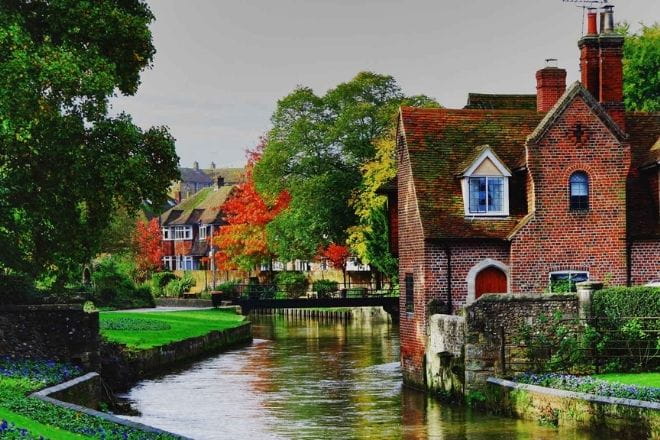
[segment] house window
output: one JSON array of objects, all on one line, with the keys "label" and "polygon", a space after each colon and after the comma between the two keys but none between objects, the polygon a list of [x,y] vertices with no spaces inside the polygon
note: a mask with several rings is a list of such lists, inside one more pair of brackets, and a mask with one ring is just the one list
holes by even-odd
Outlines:
[{"label": "house window", "polygon": [[180,256],[177,260],[177,270],[191,270],[195,269],[194,264],[193,257],[191,256]]},{"label": "house window", "polygon": [[558,293],[577,292],[576,283],[590,280],[588,272],[580,271],[559,271],[550,273],[549,278],[550,278],[549,289],[551,293]]},{"label": "house window", "polygon": [[174,239],[177,240],[191,240],[193,235],[192,226],[176,226],[174,232]]},{"label": "house window", "polygon": [[469,177],[469,212],[473,214],[485,213],[500,214],[504,212],[503,206],[504,190],[504,177]]},{"label": "house window", "polygon": [[204,240],[208,237],[210,230],[210,225],[200,225],[199,228],[199,241]]},{"label": "house window", "polygon": [[162,230],[162,236],[163,240],[168,240],[168,241],[173,239],[172,235],[172,231],[171,228],[165,227],[163,227]]},{"label": "house window", "polygon": [[414,310],[414,291],[413,274],[408,272],[405,276],[405,302],[406,312],[412,313]]},{"label": "house window", "polygon": [[570,210],[585,210],[589,209],[589,179],[587,174],[581,171],[579,171],[572,174],[570,178]]},{"label": "house window", "polygon": [[175,268],[175,257],[171,256],[167,256],[163,257],[163,267],[169,270],[174,270]]}]

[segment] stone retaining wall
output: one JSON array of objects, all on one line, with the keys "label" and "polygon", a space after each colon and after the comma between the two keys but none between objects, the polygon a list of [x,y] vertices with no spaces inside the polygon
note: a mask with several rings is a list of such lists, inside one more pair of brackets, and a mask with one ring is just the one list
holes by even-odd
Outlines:
[{"label": "stone retaining wall", "polygon": [[632,438],[633,434],[641,438],[660,438],[660,403],[609,397],[524,384],[496,378],[489,378],[485,404],[496,412],[555,426],[572,426],[588,429],[600,427],[623,434],[625,438]]},{"label": "stone retaining wall", "polygon": [[99,319],[98,312],[88,313],[84,311],[82,305],[35,305],[15,306],[5,305],[0,307],[0,356],[47,359],[74,363],[82,366],[86,369],[93,370],[99,368]]},{"label": "stone retaining wall", "polygon": [[156,298],[155,301],[156,305],[160,307],[190,307],[209,308],[213,306],[211,299],[194,299],[172,298],[166,298]]},{"label": "stone retaining wall", "polygon": [[234,346],[252,341],[251,323],[247,322],[237,327],[220,331],[213,331],[205,335],[188,339],[149,349],[141,350],[131,350],[119,344],[104,342],[101,347],[102,359],[101,373],[105,382],[110,386],[113,391],[119,391],[127,389],[139,380],[162,372],[180,363],[216,353]]},{"label": "stone retaining wall", "polygon": [[429,317],[427,349],[425,356],[427,388],[432,392],[452,399],[459,400],[463,398],[465,389],[465,317],[450,315],[433,315]]}]

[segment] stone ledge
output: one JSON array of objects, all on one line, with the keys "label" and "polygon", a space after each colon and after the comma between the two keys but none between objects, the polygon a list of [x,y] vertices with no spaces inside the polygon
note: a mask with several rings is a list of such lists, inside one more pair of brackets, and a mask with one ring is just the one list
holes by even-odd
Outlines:
[{"label": "stone ledge", "polygon": [[617,405],[623,405],[645,409],[660,410],[660,403],[632,399],[603,396],[587,393],[563,390],[554,388],[542,387],[537,385],[525,384],[498,378],[492,377],[488,377],[487,383],[511,389],[523,390],[552,396],[562,398],[578,399],[590,402]]},{"label": "stone ledge", "polygon": [[83,304],[42,304],[40,305],[0,305],[0,313],[5,312],[24,312],[28,311],[32,312],[47,311],[45,312],[56,311],[83,311]]},{"label": "stone ledge", "polygon": [[99,380],[100,377],[98,373],[92,372],[66,382],[32,393],[30,397],[36,398],[45,402],[91,416],[100,418],[107,421],[142,431],[157,434],[173,436],[183,440],[193,440],[193,439],[169,432],[153,427],[139,423],[126,420],[116,416],[75,404],[59,400],[49,396],[64,392],[71,388],[78,387],[89,381]]},{"label": "stone ledge", "polygon": [[476,305],[488,302],[518,302],[541,301],[543,302],[548,301],[577,301],[577,293],[572,293],[570,294],[491,294],[483,295],[465,308],[472,308]]}]

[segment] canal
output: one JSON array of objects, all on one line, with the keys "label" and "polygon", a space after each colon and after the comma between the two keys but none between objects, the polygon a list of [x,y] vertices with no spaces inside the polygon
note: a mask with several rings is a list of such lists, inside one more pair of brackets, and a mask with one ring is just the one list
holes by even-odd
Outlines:
[{"label": "canal", "polygon": [[553,429],[533,423],[492,416],[441,403],[419,392],[402,387],[399,360],[398,328],[390,323],[332,321],[315,319],[296,319],[279,316],[255,316],[252,320],[255,339],[252,345],[221,354],[159,378],[138,383],[126,396],[141,415],[127,418],[200,440],[223,439],[469,439],[579,439],[596,438],[580,432]]}]

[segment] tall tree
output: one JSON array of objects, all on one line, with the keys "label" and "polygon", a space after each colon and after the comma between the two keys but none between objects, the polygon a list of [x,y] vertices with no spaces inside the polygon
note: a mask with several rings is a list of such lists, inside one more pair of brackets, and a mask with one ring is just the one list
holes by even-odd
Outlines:
[{"label": "tall tree", "polygon": [[266,235],[266,225],[288,205],[290,198],[287,192],[281,191],[270,203],[261,196],[256,190],[253,179],[253,170],[255,165],[260,159],[264,145],[262,141],[256,150],[248,153],[248,162],[245,173],[245,180],[236,187],[230,196],[221,207],[226,224],[220,227],[218,233],[213,239],[219,250],[215,254],[217,266],[223,270],[240,269],[249,271],[259,264],[270,260],[273,256],[268,246]]},{"label": "tall tree", "polygon": [[315,256],[319,248],[325,248],[330,242],[343,243],[346,239],[346,229],[356,224],[356,215],[348,203],[351,195],[361,182],[360,167],[375,156],[373,141],[385,134],[392,125],[399,105],[438,106],[436,102],[424,96],[406,98],[392,77],[363,71],[350,81],[340,84],[320,98],[310,88],[300,87],[279,101],[272,118],[273,128],[269,134],[269,141],[262,158],[255,168],[254,177],[257,191],[271,196],[286,189],[292,197],[289,207],[268,225],[268,237],[270,245],[280,258],[287,260],[298,258],[307,259]]},{"label": "tall tree", "polygon": [[164,255],[162,244],[162,233],[158,218],[154,218],[149,221],[139,220],[136,222],[134,236],[133,236],[136,253],[136,262],[138,278],[142,279],[146,279],[149,274],[159,270],[162,266],[162,259]]},{"label": "tall tree", "polygon": [[640,33],[631,33],[629,24],[624,23],[617,28],[618,32],[624,35],[624,100],[627,111],[638,111],[655,112],[660,111],[660,24],[656,23],[650,26],[643,25]]},{"label": "tall tree", "polygon": [[350,202],[358,218],[358,224],[350,228],[348,242],[353,252],[363,261],[392,280],[396,281],[398,273],[398,262],[389,249],[389,233],[386,206],[387,198],[378,192],[384,185],[396,178],[396,167],[395,156],[396,150],[394,129],[383,137],[378,139],[374,143],[376,157],[362,166],[363,178],[361,184],[354,193]]},{"label": "tall tree", "polygon": [[136,126],[128,115],[108,116],[108,99],[116,93],[131,95],[137,91],[141,71],[150,66],[155,52],[148,26],[154,18],[146,3],[140,0],[100,0],[96,1],[62,0],[4,0],[0,13],[0,273],[22,273],[37,277],[50,271],[62,282],[97,252],[100,235],[119,206],[134,212],[143,200],[161,201],[171,180],[178,176],[174,140],[164,127],[152,128],[145,131]]}]

